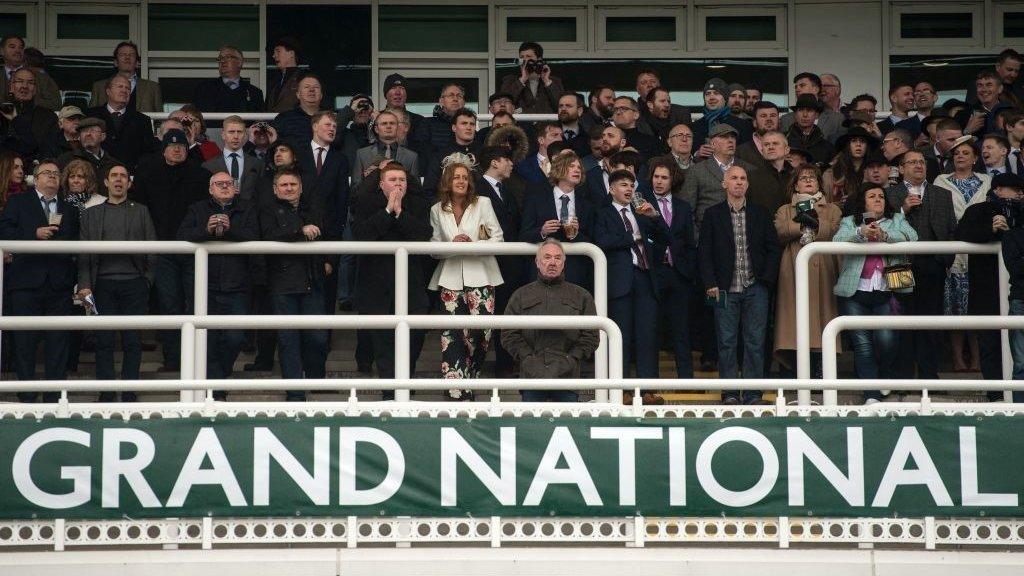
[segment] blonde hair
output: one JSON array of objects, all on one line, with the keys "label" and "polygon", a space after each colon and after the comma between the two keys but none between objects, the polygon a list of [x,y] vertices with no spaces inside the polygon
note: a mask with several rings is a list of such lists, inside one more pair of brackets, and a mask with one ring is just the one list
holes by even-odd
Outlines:
[{"label": "blonde hair", "polygon": [[453,202],[453,183],[455,175],[457,169],[461,168],[466,170],[468,183],[467,195],[462,206],[463,209],[476,203],[478,197],[475,191],[472,169],[468,165],[457,162],[452,162],[444,168],[438,187],[438,198],[443,210],[451,211]]},{"label": "blonde hair", "polygon": [[559,181],[566,179],[570,168],[573,162],[579,162],[581,170],[581,179],[579,185],[585,184],[585,174],[582,170],[582,163],[578,155],[574,152],[570,150],[565,150],[550,159],[550,168],[548,178],[549,182],[553,185],[557,185]]},{"label": "blonde hair", "polygon": [[65,194],[70,192],[68,180],[74,174],[80,174],[86,178],[86,185],[85,192],[91,195],[97,193],[98,185],[96,171],[91,163],[82,159],[72,159],[61,172],[60,185],[61,191]]}]

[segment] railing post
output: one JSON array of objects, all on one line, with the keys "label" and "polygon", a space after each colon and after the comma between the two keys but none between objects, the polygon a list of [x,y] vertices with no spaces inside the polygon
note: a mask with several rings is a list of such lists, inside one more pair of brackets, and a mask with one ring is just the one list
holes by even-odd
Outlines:
[{"label": "railing post", "polygon": [[[410,378],[411,371],[410,360],[410,328],[407,321],[403,320],[398,322],[395,331],[395,378],[399,380]],[[410,399],[410,389],[395,389],[395,400],[399,402],[408,402]]]},{"label": "railing post", "polygon": [[[811,375],[811,367],[809,311],[810,301],[809,290],[809,263],[816,244],[812,243],[799,250],[795,262],[795,293],[796,315],[797,379],[809,379]],[[806,406],[811,404],[811,390],[797,390],[798,405]]]},{"label": "railing post", "polygon": [[[192,322],[185,322],[181,328],[181,350],[182,350],[180,367],[182,380],[193,380],[195,377],[195,352],[196,344],[195,340],[196,332],[195,324]],[[182,390],[180,393],[180,402],[189,402],[193,401],[192,390]]]},{"label": "railing post", "polygon": [[[399,246],[395,251],[395,315],[403,317],[408,315],[409,306],[408,273],[408,262],[409,254],[407,249]],[[401,321],[395,326],[395,379],[409,379],[415,367],[410,366],[410,330],[407,322]],[[406,402],[410,401],[410,391],[406,389],[395,389],[395,401]]]},{"label": "railing post", "polygon": [[[607,317],[607,262],[600,249],[592,251],[590,256],[594,266],[594,295],[596,314],[601,317]],[[599,345],[594,355],[595,367],[595,378],[600,379],[608,378],[608,345],[607,338],[603,331],[599,331]],[[600,403],[609,402],[609,390],[595,390],[595,401]],[[620,391],[618,403],[622,403]]]},{"label": "railing post", "polygon": [[[209,252],[204,246],[196,246],[194,254],[194,299],[193,314],[201,317],[208,315],[208,304]],[[196,333],[195,345],[190,350],[183,347],[182,354],[183,359],[187,351],[194,356],[194,379],[205,380],[207,375],[207,357],[208,329],[198,329]],[[202,401],[211,394],[211,390],[194,390],[186,393],[190,393],[192,402],[198,402]]]},{"label": "railing post", "polygon": [[[998,264],[999,302],[1001,316],[1009,316],[1009,273],[1004,261],[1001,249],[997,252]],[[1013,360],[1010,346],[1008,329],[1002,329],[1000,332],[1002,376],[1005,381],[1013,380]],[[1013,392],[1008,390],[1004,392],[1004,402],[1013,403]]]}]

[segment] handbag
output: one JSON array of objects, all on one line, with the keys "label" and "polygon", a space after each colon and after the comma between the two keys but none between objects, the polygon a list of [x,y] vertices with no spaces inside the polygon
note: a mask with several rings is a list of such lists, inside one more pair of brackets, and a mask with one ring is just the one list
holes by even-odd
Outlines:
[{"label": "handbag", "polygon": [[490,235],[485,225],[481,224],[479,227],[478,236],[478,240],[486,241],[490,239]]},{"label": "handbag", "polygon": [[899,264],[897,265],[888,266],[883,269],[883,274],[889,289],[890,290],[899,290],[913,288],[915,285],[915,280],[910,264]]}]

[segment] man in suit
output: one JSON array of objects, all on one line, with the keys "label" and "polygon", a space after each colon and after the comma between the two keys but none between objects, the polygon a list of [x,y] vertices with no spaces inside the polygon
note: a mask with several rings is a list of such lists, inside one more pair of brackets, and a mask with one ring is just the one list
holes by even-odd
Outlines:
[{"label": "man in suit", "polygon": [[[392,162],[380,170],[379,187],[364,191],[353,200],[353,235],[356,241],[429,241],[433,232],[429,218],[430,202],[420,194],[408,194],[408,173],[400,163]],[[394,258],[388,255],[360,255],[358,261],[356,308],[360,314],[394,314],[395,274]],[[418,258],[410,258],[408,264],[408,309],[410,314],[426,314],[429,306],[425,289],[428,279]],[[394,363],[394,330],[373,330],[372,335],[377,370],[379,378],[393,378],[395,374]],[[411,366],[414,371],[424,336],[421,330],[411,332]],[[385,392],[385,399],[394,398],[393,392]]]},{"label": "man in suit", "polygon": [[221,135],[223,145],[221,154],[204,163],[203,167],[212,173],[225,172],[231,176],[239,199],[256,202],[256,185],[263,173],[264,163],[253,155],[244,153],[244,146],[246,142],[246,123],[240,116],[230,116],[224,120]]},{"label": "man in suit", "polygon": [[562,129],[562,139],[570,144],[571,148],[582,158],[591,153],[588,134],[584,129],[581,119],[585,109],[584,98],[580,93],[569,92],[561,96],[558,101],[558,122]]},{"label": "man in suit", "polygon": [[501,81],[499,92],[512,95],[516,105],[523,113],[550,114],[557,110],[559,96],[565,91],[560,79],[552,75],[550,66],[543,62],[543,47],[535,42],[523,42],[519,48],[519,75],[506,75]]},{"label": "man in suit", "polygon": [[[926,179],[926,162],[923,154],[917,151],[907,151],[898,160],[900,182],[886,190],[887,203],[895,210],[903,212],[921,241],[945,241],[954,239],[956,220],[951,196],[948,191],[928,183]],[[912,265],[915,284],[914,290],[906,299],[907,313],[914,315],[942,315],[945,279],[954,257],[948,254],[933,255],[914,255]],[[914,331],[901,337],[902,356],[908,362],[911,373],[906,376],[913,378],[913,364],[916,359],[918,379],[938,379],[938,356],[940,347],[937,335],[931,331]]]},{"label": "man in suit", "polygon": [[627,170],[616,170],[609,176],[611,203],[597,208],[594,219],[593,241],[605,252],[608,263],[608,315],[619,326],[623,336],[623,373],[628,374],[633,360],[636,364],[636,378],[658,378],[658,307],[651,275],[652,263],[650,243],[655,238],[664,245],[669,243],[668,229],[661,216],[649,202],[645,201],[635,210],[632,203],[635,192],[635,176]]},{"label": "man in suit", "polygon": [[912,137],[916,138],[921,131],[921,118],[911,112],[915,108],[914,100],[913,87],[905,83],[897,83],[889,88],[890,113],[888,117],[877,122],[877,126],[883,135],[897,128],[901,128],[910,132]]},{"label": "man in suit", "polygon": [[295,38],[284,36],[277,39],[273,44],[272,57],[277,68],[273,75],[268,77],[268,86],[266,108],[267,112],[284,112],[292,109],[298,104],[297,93],[300,70],[297,63],[299,50],[298,42]]},{"label": "man in suit", "polygon": [[[549,186],[538,187],[528,193],[524,199],[519,237],[519,241],[538,243],[549,237],[565,242],[592,242],[593,218],[592,204],[583,196],[585,181],[581,162],[575,153],[566,151],[553,159],[548,179]],[[568,258],[566,265],[566,279],[571,282],[589,288],[592,284],[589,259],[577,256]]]},{"label": "man in suit", "polygon": [[668,237],[660,241],[655,237],[649,247],[652,270],[651,276],[658,302],[658,316],[666,327],[671,339],[678,378],[693,378],[693,370],[689,326],[689,307],[696,270],[696,243],[693,228],[693,216],[691,207],[675,194],[681,187],[684,177],[674,160],[666,156],[653,159],[648,168],[648,179],[651,183],[651,190],[644,195],[645,199],[657,209],[668,228]]},{"label": "man in suit", "polygon": [[1012,173],[1011,167],[1008,161],[1009,158],[1010,146],[1008,139],[1001,134],[995,133],[986,135],[981,139],[980,150],[980,160],[981,168],[975,170],[993,176],[1003,173]]},{"label": "man in suit", "polygon": [[11,81],[15,72],[21,69],[25,69],[33,74],[33,79],[37,87],[33,95],[32,101],[35,105],[53,112],[61,108],[61,99],[59,90],[52,78],[40,69],[36,71],[27,66],[24,37],[16,35],[8,35],[0,39],[0,55],[3,61],[4,73],[0,75],[0,97],[6,98],[8,94],[12,92]]},{"label": "man in suit", "polygon": [[[60,174],[56,161],[45,159],[35,167],[35,190],[11,196],[0,219],[0,238],[7,240],[77,240],[79,232],[78,210],[59,197]],[[73,314],[71,297],[76,278],[74,258],[67,254],[15,254],[10,264],[7,286],[10,310],[15,315],[40,316],[67,316]],[[68,333],[62,330],[45,331],[44,378],[48,380],[63,380],[67,377]],[[15,331],[13,336],[14,352],[14,367],[19,380],[35,380],[37,346],[43,334],[36,331]],[[19,399],[24,402],[35,402],[37,393],[19,393]],[[46,393],[43,401],[56,401],[58,393]]]},{"label": "man in suit", "polygon": [[[821,130],[826,140],[832,143],[844,132],[843,125],[844,118],[842,114],[828,107],[822,111],[816,123]],[[797,99],[802,95],[808,94],[820,100],[822,93],[822,80],[818,75],[810,72],[803,72],[793,77],[794,92]],[[791,112],[781,116],[779,128],[784,133],[788,131],[790,126],[796,122],[795,114]]]},{"label": "man in suit", "polygon": [[641,173],[643,162],[641,155],[633,149],[625,149],[602,159],[599,165],[586,173],[586,182],[588,190],[588,201],[596,206],[611,202],[610,187],[610,174],[617,170],[627,170],[636,176]]},{"label": "man in suit", "polygon": [[957,139],[964,135],[961,127],[953,118],[940,118],[934,122],[934,136],[930,138],[929,146],[921,150],[928,164],[927,180],[932,183],[940,174],[952,172],[953,168],[952,162],[948,155],[950,150]]},{"label": "man in suit", "polygon": [[398,113],[387,110],[383,110],[377,115],[373,127],[374,132],[377,137],[376,143],[358,150],[356,154],[356,161],[351,174],[351,186],[358,186],[365,176],[378,169],[381,162],[395,160],[408,168],[410,177],[419,178],[419,165],[417,153],[399,142],[399,130],[401,119]]},{"label": "man in suit", "polygon": [[201,112],[262,112],[264,108],[264,99],[262,91],[251,84],[249,80],[241,77],[244,60],[241,50],[232,46],[225,45],[220,48],[217,58],[219,77],[201,82],[196,88],[193,102]]},{"label": "man in suit", "polygon": [[515,166],[515,172],[529,183],[542,183],[546,181],[550,168],[550,160],[548,152],[548,146],[557,141],[561,141],[563,135],[561,126],[557,123],[544,121],[537,124],[536,129],[536,137],[537,153],[526,157]]},{"label": "man in suit", "polygon": [[[778,276],[781,251],[772,217],[761,206],[745,201],[748,184],[745,169],[734,165],[725,171],[722,184],[727,199],[708,208],[700,231],[699,252],[700,275],[708,299],[713,301],[719,346],[719,377],[727,380],[740,376],[737,354],[742,328],[743,358],[742,377],[747,378],[762,378],[764,374],[767,317],[771,310],[770,295]],[[761,401],[761,391],[744,391],[741,396],[739,391],[723,391],[724,404],[755,404]]]},{"label": "man in suit", "polygon": [[689,171],[681,193],[682,197],[694,208],[695,221],[698,233],[705,210],[709,207],[725,200],[726,195],[722,185],[725,171],[734,165],[743,168],[745,175],[754,170],[755,166],[735,157],[737,131],[733,126],[720,122],[712,130],[708,139],[713,152],[710,158],[693,166]]},{"label": "man in suit", "polygon": [[1024,153],[1022,153],[1022,143],[1024,143],[1024,113],[1013,113],[1006,116],[1005,128],[1008,141],[1010,145],[1010,150],[1008,162],[1011,172],[1019,176],[1024,176]]},{"label": "man in suit", "polygon": [[623,131],[627,142],[640,153],[645,161],[650,158],[667,152],[667,147],[659,140],[655,136],[646,134],[639,130],[638,123],[640,116],[638,104],[635,100],[627,96],[620,96],[615,99],[612,119],[614,124]]},{"label": "man in suit", "polygon": [[[489,199],[500,224],[504,238],[515,240],[519,235],[520,214],[518,203],[504,184],[511,175],[513,167],[512,154],[508,148],[500,146],[484,147],[478,159],[479,167],[483,172],[477,179],[475,185],[476,194]],[[511,295],[523,282],[524,267],[522,258],[515,256],[498,256],[497,260],[504,283],[495,288],[495,313],[503,314]],[[513,359],[501,343],[500,334],[495,334],[491,339],[495,344],[497,377],[511,377],[514,366]]]},{"label": "man in suit", "polygon": [[[125,41],[118,44],[114,52],[115,74],[129,79],[131,86],[131,90],[127,108],[141,112],[158,112],[163,111],[163,104],[160,86],[158,82],[140,78],[138,72],[141,61],[137,45],[130,41]],[[99,107],[107,103],[106,88],[107,79],[101,79],[93,83],[89,105],[91,107]]]},{"label": "man in suit", "polygon": [[131,92],[130,80],[119,74],[107,79],[105,91],[108,100],[105,105],[87,109],[86,114],[103,120],[107,128],[106,137],[103,144],[104,149],[116,158],[122,161],[133,173],[142,154],[159,151],[158,141],[154,138],[151,119],[139,112],[127,108]]}]

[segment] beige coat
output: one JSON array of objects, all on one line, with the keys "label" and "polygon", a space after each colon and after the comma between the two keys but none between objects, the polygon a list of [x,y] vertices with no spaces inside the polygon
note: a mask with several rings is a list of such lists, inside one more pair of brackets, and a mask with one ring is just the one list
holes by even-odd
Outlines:
[{"label": "beige coat", "polygon": [[[775,216],[775,224],[780,244],[784,247],[779,272],[775,318],[775,351],[796,349],[796,283],[795,261],[801,247],[799,241],[801,234],[800,225],[794,222],[795,208],[791,203],[779,208]],[[837,305],[833,291],[839,272],[838,258],[834,255],[818,255],[810,261],[809,279],[811,347],[819,350],[821,346],[821,335],[825,325],[837,315]],[[838,229],[842,216],[840,206],[821,202],[816,207],[819,225],[816,241],[830,241]]]}]

